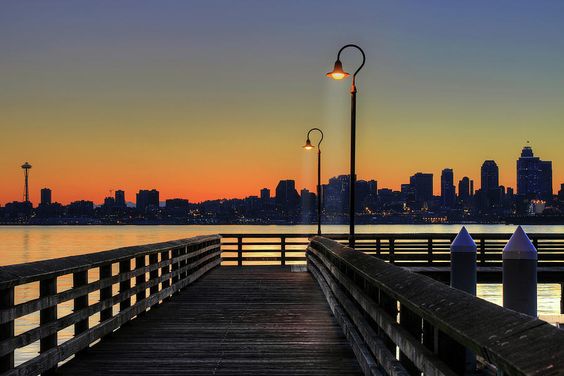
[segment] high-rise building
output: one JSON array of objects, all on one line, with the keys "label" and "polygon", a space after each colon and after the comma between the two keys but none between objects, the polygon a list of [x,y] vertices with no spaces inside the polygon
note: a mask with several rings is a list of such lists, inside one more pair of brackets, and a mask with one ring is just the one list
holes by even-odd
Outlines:
[{"label": "high-rise building", "polygon": [[451,207],[454,205],[456,196],[455,193],[454,179],[453,170],[449,168],[442,169],[441,180],[441,201],[443,206],[447,207]]},{"label": "high-rise building", "polygon": [[122,190],[116,190],[115,193],[115,206],[121,208],[125,208],[126,206],[125,196],[125,192]]},{"label": "high-rise building", "polygon": [[525,146],[522,150],[520,158],[517,161],[517,194],[529,198],[539,198],[547,201],[552,199],[553,192],[552,187],[552,161],[542,161],[539,157],[535,157],[531,146]]},{"label": "high-rise building", "polygon": [[323,207],[328,213],[335,214],[342,214],[348,212],[349,204],[349,190],[350,180],[349,175],[341,175],[330,178],[328,184],[323,185],[322,188]]},{"label": "high-rise building", "polygon": [[266,188],[264,188],[260,190],[260,198],[263,203],[264,204],[269,202],[270,200],[270,189]]},{"label": "high-rise building", "polygon": [[502,199],[502,190],[499,184],[499,169],[495,161],[491,160],[487,160],[482,164],[481,171],[481,186],[480,195],[481,205],[483,209],[486,209],[500,206]]},{"label": "high-rise building", "polygon": [[141,190],[137,193],[136,198],[136,207],[138,211],[144,212],[151,208],[152,209],[159,209],[159,191],[153,189],[151,190]]},{"label": "high-rise building", "polygon": [[299,202],[300,198],[296,189],[294,180],[281,180],[278,184],[276,188],[276,194],[275,201],[277,208],[285,212],[295,211]]},{"label": "high-rise building", "polygon": [[47,188],[42,188],[40,192],[40,196],[41,200],[40,199],[40,204],[44,206],[47,205],[51,205],[52,201],[52,193],[51,189]]},{"label": "high-rise building", "polygon": [[497,165],[495,161],[491,160],[485,160],[481,167],[481,188],[482,192],[486,192],[500,188],[499,187],[499,170]]},{"label": "high-rise building", "polygon": [[461,201],[465,201],[469,199],[472,195],[471,190],[471,182],[472,182],[468,177],[464,177],[459,181],[458,186],[458,196]]},{"label": "high-rise building", "polygon": [[420,203],[428,202],[432,199],[433,195],[433,174],[429,173],[423,173],[419,172],[410,177],[410,184],[413,188],[415,192],[415,200]]},{"label": "high-rise building", "polygon": [[308,213],[312,214],[317,212],[316,199],[316,194],[312,192],[305,188],[303,188],[300,193],[300,203],[301,209],[304,214]]}]

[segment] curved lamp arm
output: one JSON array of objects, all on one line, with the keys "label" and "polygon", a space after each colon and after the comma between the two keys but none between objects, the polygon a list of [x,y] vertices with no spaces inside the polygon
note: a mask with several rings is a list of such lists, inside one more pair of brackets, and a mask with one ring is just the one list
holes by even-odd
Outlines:
[{"label": "curved lamp arm", "polygon": [[320,145],[322,143],[324,135],[322,131],[318,128],[313,128],[308,131],[307,136],[306,146],[309,145],[311,145],[310,136],[311,132],[313,131],[317,131],[320,133],[321,137],[319,141],[317,146],[319,151]]},{"label": "curved lamp arm", "polygon": [[354,73],[353,76],[353,84],[355,80],[355,78],[358,73],[363,67],[365,63],[365,59],[366,60],[364,51],[358,45],[352,44],[348,44],[344,46],[339,50],[337,60],[340,61],[340,56],[343,50],[344,50],[349,47],[351,47],[355,48],[361,52],[362,56],[362,62],[361,64]]}]

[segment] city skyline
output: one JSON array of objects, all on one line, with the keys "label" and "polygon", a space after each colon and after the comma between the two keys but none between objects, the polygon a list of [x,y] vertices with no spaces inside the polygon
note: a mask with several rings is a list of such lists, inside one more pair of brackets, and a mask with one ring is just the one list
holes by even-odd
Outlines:
[{"label": "city skyline", "polygon": [[[419,171],[415,172],[402,183],[399,188],[381,186],[378,179],[372,178],[360,178],[361,181],[375,182],[377,189],[389,189],[395,192],[403,192],[409,186],[421,186],[420,192],[424,192],[421,199],[427,200],[433,197],[441,197],[443,204],[451,204],[454,200],[448,196],[460,196],[462,191],[462,196],[467,192],[471,193],[481,189],[487,192],[499,187],[524,196],[537,193],[543,200],[550,200],[554,194],[558,193],[564,183],[556,183],[551,192],[547,190],[553,180],[552,161],[541,160],[534,152],[528,141],[516,161],[516,175],[514,185],[504,185],[500,179],[501,171],[495,160],[485,160],[481,165],[478,178],[457,175],[455,169],[447,167],[441,169],[440,174]],[[154,191],[157,195],[156,201],[162,203],[171,199],[186,199],[193,203],[217,200],[243,199],[251,197],[261,197],[264,190],[275,191],[275,186],[262,186],[252,193],[239,197],[230,197],[222,196],[198,201],[186,196],[173,195],[171,196],[165,195],[158,197],[163,192],[153,184],[149,187],[137,188],[128,191],[122,187],[118,187],[108,190],[109,195],[105,194],[99,202],[89,197],[82,197],[66,202],[59,199],[59,203],[66,204],[87,199],[98,205],[102,205],[108,197],[114,197],[121,202],[125,203],[138,204],[140,193]],[[298,187],[313,194],[316,190],[306,186],[297,185],[295,178],[288,179],[280,178],[277,184],[287,181],[292,182],[294,187]],[[52,188],[43,186],[38,191],[38,195],[42,199],[36,203],[44,202],[44,191],[48,191],[48,202],[52,201]],[[24,198],[27,194],[28,184],[28,169],[32,168],[26,161],[20,168],[28,167],[24,172]],[[334,179],[349,175],[342,173],[321,181],[324,186]],[[137,192],[135,201],[125,198],[126,191],[130,193],[131,197]],[[538,166],[539,162],[543,166],[550,166],[548,170],[541,170]],[[34,189],[30,189],[30,196]],[[7,203],[21,200],[12,200]]]},{"label": "city skyline", "polygon": [[[165,197],[184,196],[197,201],[219,197],[245,197],[266,185],[272,188],[280,178],[295,177],[298,186],[315,189],[314,155],[302,153],[303,133],[314,126],[325,130],[324,179],[348,170],[348,91],[345,83],[331,82],[324,75],[334,63],[335,47],[352,41],[363,46],[370,62],[363,70],[359,86],[357,173],[360,178],[376,177],[381,185],[397,189],[415,171],[431,172],[437,177],[445,166],[477,181],[481,161],[494,158],[502,171],[501,184],[514,186],[516,149],[528,140],[554,165],[554,189],[564,178],[564,156],[561,150],[564,89],[562,19],[562,3],[514,1],[494,6],[486,1],[450,5],[439,1],[391,3],[357,2],[343,18],[341,3],[326,3],[322,8],[313,3],[278,4],[251,1],[238,8],[221,1],[207,4],[171,1],[168,6],[143,1],[108,4],[79,1],[64,1],[49,5],[7,1],[0,5],[0,79],[4,85],[0,98],[0,125],[4,142],[0,151],[0,170],[4,184],[0,192],[0,203],[21,197],[20,171],[12,167],[28,159],[32,165],[32,200],[37,202],[39,185],[52,187],[65,203],[86,196],[100,202],[109,190],[119,186],[128,191],[157,184]],[[358,57],[347,52],[345,68],[355,67]],[[155,17],[168,20],[155,27]]]}]

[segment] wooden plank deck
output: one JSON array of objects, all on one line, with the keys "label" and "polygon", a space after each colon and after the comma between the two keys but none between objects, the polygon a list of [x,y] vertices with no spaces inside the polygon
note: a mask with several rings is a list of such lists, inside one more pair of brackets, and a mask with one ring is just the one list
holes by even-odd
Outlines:
[{"label": "wooden plank deck", "polygon": [[221,267],[215,269],[164,304],[127,324],[118,331],[59,368],[57,374],[66,375],[228,375],[353,375],[362,374],[357,361],[339,326],[334,319],[321,291],[308,272],[291,272],[289,267]]}]

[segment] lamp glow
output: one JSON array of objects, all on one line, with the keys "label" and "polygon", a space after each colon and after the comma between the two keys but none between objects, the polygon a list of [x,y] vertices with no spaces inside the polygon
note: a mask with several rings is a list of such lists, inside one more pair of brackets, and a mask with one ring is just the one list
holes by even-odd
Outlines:
[{"label": "lamp glow", "polygon": [[304,149],[309,150],[313,149],[316,147],[312,145],[310,140],[309,137],[306,141],[306,143],[303,147]]},{"label": "lamp glow", "polygon": [[336,80],[341,80],[349,76],[350,76],[350,74],[344,71],[340,60],[337,60],[334,65],[334,70],[326,74],[326,76],[332,78]]}]

